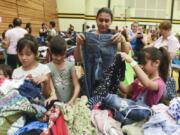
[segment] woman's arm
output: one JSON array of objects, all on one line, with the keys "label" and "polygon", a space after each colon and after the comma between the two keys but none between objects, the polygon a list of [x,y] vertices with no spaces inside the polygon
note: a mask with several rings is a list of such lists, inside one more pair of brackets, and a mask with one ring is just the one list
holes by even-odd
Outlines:
[{"label": "woman's arm", "polygon": [[130,63],[134,70],[138,78],[144,87],[149,88],[147,89],[155,90],[155,91],[159,89],[158,83],[151,80],[149,78],[147,75],[139,66],[134,60],[125,53],[121,53],[122,58],[126,60],[126,62]]},{"label": "woman's arm", "polygon": [[78,36],[77,34],[76,41],[77,44],[74,52],[74,57],[76,62],[82,62],[82,58],[80,57],[82,56],[81,53],[82,55],[81,49],[81,45],[85,44],[84,43],[85,38],[84,35],[80,34],[82,35],[79,34]]},{"label": "woman's arm", "polygon": [[71,75],[72,73],[72,78],[74,89],[73,95],[71,99],[69,100],[68,104],[71,104],[69,105],[73,104],[76,99],[79,95],[80,90],[80,86],[77,75],[75,70],[74,68],[72,72]]}]

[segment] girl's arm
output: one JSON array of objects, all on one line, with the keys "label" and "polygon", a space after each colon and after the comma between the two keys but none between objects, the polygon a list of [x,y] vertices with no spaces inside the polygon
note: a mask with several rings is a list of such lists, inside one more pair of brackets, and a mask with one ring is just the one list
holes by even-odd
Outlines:
[{"label": "girl's arm", "polygon": [[37,84],[41,84],[42,86],[43,94],[45,97],[49,97],[51,93],[50,81],[51,79],[50,73],[43,75],[32,78],[32,81]]},{"label": "girl's arm", "polygon": [[49,104],[52,100],[56,100],[57,98],[55,90],[52,79],[50,77],[50,85],[51,93],[49,98],[45,101],[45,105]]},{"label": "girl's arm", "polygon": [[122,82],[120,82],[119,89],[119,90],[125,94],[127,94],[131,92],[132,90],[132,85],[125,86]]},{"label": "girl's arm", "polygon": [[122,58],[126,60],[126,62],[130,63],[134,70],[138,78],[144,87],[145,87],[152,90],[156,91],[160,88],[159,87],[158,83],[151,80],[149,78],[145,72],[141,69],[137,63],[135,63],[135,61],[125,53],[121,53]]},{"label": "girl's arm", "polygon": [[72,97],[69,101],[68,104],[71,104],[69,105],[73,104],[76,99],[79,95],[80,90],[80,86],[77,75],[75,70],[74,68],[71,74],[72,74],[72,79],[74,88],[74,92]]},{"label": "girl's arm", "polygon": [[46,78],[42,83],[43,83],[42,89],[43,87],[43,94],[45,97],[49,97],[51,94],[51,88],[50,84],[51,78],[50,73],[46,75],[45,74]]}]

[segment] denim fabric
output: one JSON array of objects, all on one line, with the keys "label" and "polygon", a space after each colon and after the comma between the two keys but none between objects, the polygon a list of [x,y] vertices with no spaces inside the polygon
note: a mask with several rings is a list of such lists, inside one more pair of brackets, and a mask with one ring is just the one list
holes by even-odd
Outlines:
[{"label": "denim fabric", "polygon": [[91,110],[97,107],[100,107],[101,105],[101,103],[104,97],[99,96],[96,96],[92,97],[89,99],[87,104],[88,106]]},{"label": "denim fabric", "polygon": [[36,98],[37,98],[41,99],[42,97],[42,92],[41,94],[42,91],[40,87],[40,85],[36,85],[36,84],[29,80],[25,80],[23,84],[18,88],[19,92],[22,96],[24,96],[30,100],[31,101],[35,99]]},{"label": "denim fabric", "polygon": [[[103,102],[104,106],[108,108],[120,111],[126,110],[128,108],[129,104],[130,103],[127,103],[131,101],[129,100],[124,99],[124,100],[117,95],[113,94],[109,94],[104,98]],[[133,105],[133,100],[132,103]]]},{"label": "denim fabric", "polygon": [[123,123],[124,124],[129,124],[135,121],[140,121],[147,118],[152,115],[152,110],[147,106],[140,104],[137,103],[131,100],[121,98],[116,95],[112,94],[108,94],[104,99],[102,103],[105,108],[114,110],[114,118],[119,121]]},{"label": "denim fabric", "polygon": [[32,122],[22,128],[21,128],[13,135],[22,135],[22,134],[35,129],[38,129],[43,131],[43,130],[48,128],[48,123],[41,122],[35,121],[36,122]]},{"label": "denim fabric", "polygon": [[88,98],[92,96],[92,92],[95,88],[96,81],[98,81],[102,79],[103,77],[103,71],[109,67],[113,61],[116,54],[117,49],[117,45],[113,44],[112,41],[112,34],[98,34],[100,35],[93,33],[84,33],[84,34],[86,38],[85,43],[82,48],[83,57],[84,57],[85,82],[85,86],[86,94],[88,97]]}]

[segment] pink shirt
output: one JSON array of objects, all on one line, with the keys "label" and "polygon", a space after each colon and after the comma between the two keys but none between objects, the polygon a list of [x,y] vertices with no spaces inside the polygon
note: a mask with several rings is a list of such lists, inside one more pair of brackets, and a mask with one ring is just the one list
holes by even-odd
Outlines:
[{"label": "pink shirt", "polygon": [[136,100],[136,99],[138,96],[140,94],[146,90],[147,92],[145,99],[145,103],[149,106],[151,106],[157,104],[158,104],[158,103],[160,100],[162,96],[165,89],[165,85],[164,81],[160,78],[159,78],[155,80],[154,81],[158,83],[159,89],[160,90],[154,91],[156,90],[147,89],[144,87],[140,85],[140,82],[137,78],[132,84],[132,89],[133,91],[132,100]]}]

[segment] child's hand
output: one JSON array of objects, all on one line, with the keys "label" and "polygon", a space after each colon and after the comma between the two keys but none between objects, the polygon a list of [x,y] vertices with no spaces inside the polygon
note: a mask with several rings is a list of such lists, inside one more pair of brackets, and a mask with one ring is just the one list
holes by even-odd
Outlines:
[{"label": "child's hand", "polygon": [[129,63],[131,63],[133,60],[129,55],[123,52],[120,52],[120,54],[123,60],[124,60]]},{"label": "child's hand", "polygon": [[69,106],[73,106],[74,102],[72,101],[70,101],[65,105]]},{"label": "child's hand", "polygon": [[45,106],[49,104],[51,104],[49,103],[53,100],[57,100],[57,98],[54,94],[54,96],[52,96],[45,100],[44,104]]},{"label": "child's hand", "polygon": [[41,76],[40,76],[32,78],[32,81],[37,84],[39,84],[48,80],[48,76],[47,75],[43,75]]}]

